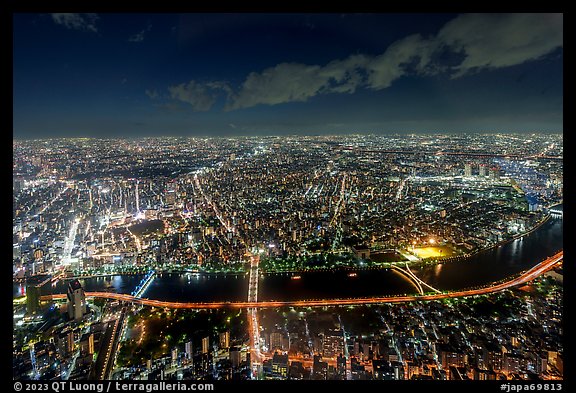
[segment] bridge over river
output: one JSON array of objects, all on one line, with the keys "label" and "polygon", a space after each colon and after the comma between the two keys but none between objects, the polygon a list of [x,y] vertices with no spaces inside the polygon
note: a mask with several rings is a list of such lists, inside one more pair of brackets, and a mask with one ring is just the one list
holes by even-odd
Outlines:
[{"label": "bridge over river", "polygon": [[[285,301],[251,301],[229,302],[171,302],[153,299],[141,298],[131,295],[106,292],[87,292],[85,296],[111,299],[156,307],[180,309],[203,309],[232,308],[250,309],[259,308],[271,308],[288,306],[297,307],[319,307],[341,305],[349,305],[370,304],[436,300],[448,298],[453,298],[486,294],[500,291],[520,285],[532,280],[549,270],[557,263],[563,259],[563,250],[548,258],[516,277],[504,282],[489,285],[484,288],[446,292],[427,293],[416,295],[337,299],[320,299]],[[58,299],[66,299],[66,294],[55,294],[41,297],[43,300]],[[251,300],[255,300],[253,296]]]}]

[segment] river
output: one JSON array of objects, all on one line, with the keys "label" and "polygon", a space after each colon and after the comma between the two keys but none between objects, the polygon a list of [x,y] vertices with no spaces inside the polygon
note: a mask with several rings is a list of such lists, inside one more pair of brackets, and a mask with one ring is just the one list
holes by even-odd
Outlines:
[{"label": "river", "polygon": [[[513,275],[531,267],[563,248],[563,220],[559,218],[551,218],[535,231],[521,238],[492,249],[486,250],[460,261],[436,265],[412,270],[418,277],[439,290],[457,290],[487,284]],[[416,293],[416,287],[397,272],[385,269],[356,271],[356,276],[350,276],[348,271],[265,274],[260,277],[258,300],[291,300],[325,298],[342,298],[410,294]],[[248,275],[214,275],[183,273],[164,273],[157,276],[141,296],[153,299],[182,302],[235,301],[245,301],[247,297],[248,283]],[[116,275],[114,276],[85,278],[81,282],[86,291],[114,290],[119,293],[130,293],[144,275]],[[42,293],[65,293],[67,282],[61,281],[55,285],[47,284],[42,288]],[[20,296],[25,291],[20,284],[14,283],[14,296]]]}]

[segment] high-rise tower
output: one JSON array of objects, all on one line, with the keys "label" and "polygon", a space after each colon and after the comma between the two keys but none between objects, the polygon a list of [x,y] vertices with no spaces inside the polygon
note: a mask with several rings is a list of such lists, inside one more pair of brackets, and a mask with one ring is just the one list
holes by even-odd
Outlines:
[{"label": "high-rise tower", "polygon": [[68,314],[71,319],[78,320],[82,319],[82,317],[86,312],[86,302],[84,290],[81,285],[77,279],[70,282],[68,286],[67,295],[67,302]]}]

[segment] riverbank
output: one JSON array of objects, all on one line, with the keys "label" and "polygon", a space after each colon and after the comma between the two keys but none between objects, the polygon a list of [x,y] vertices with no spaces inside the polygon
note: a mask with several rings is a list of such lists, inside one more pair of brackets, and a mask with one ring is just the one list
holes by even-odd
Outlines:
[{"label": "riverbank", "polygon": [[[351,260],[351,264],[332,266],[310,266],[302,268],[292,268],[269,270],[263,270],[261,267],[261,275],[268,276],[319,272],[335,272],[342,271],[348,273],[352,272],[386,270],[390,268],[394,265],[404,265],[406,261],[390,262],[359,261],[354,265]],[[485,247],[466,254],[458,255],[440,259],[438,258],[408,262],[410,267],[415,268],[426,268],[441,264],[446,265],[452,264],[452,262],[466,262],[481,252],[486,252],[501,247],[518,239],[532,234],[545,224],[550,221],[551,215],[547,215],[527,231],[518,234],[493,245],[489,247]],[[173,273],[196,274],[211,277],[239,277],[248,275],[248,271],[244,268],[235,271],[207,270],[200,268],[191,269],[174,267],[167,267],[165,268],[157,268],[158,273]],[[82,279],[103,278],[117,276],[134,276],[145,274],[149,269],[147,266],[146,269],[131,271],[101,273],[63,277],[59,280],[66,281],[74,279]],[[15,284],[25,285],[24,282],[14,280]]]},{"label": "riverbank", "polygon": [[538,229],[550,219],[552,215],[548,214],[534,226],[527,231],[518,234],[494,244],[486,247],[480,248],[471,252],[459,255],[455,255],[444,258],[431,258],[408,261],[399,261],[378,263],[376,262],[369,262],[363,265],[351,266],[323,267],[318,267],[290,269],[282,269],[273,271],[267,270],[263,273],[269,275],[288,273],[300,273],[326,271],[356,271],[373,270],[388,269],[395,265],[408,263],[409,266],[417,268],[422,267],[428,267],[436,265],[463,261],[482,252],[492,250],[514,241],[530,234]]},{"label": "riverbank", "polygon": [[147,267],[146,269],[142,269],[142,271],[130,272],[120,272],[102,273],[82,275],[68,276],[66,276],[61,278],[59,278],[64,280],[83,279],[89,278],[108,277],[120,275],[127,275],[125,276],[134,275],[139,275],[144,274],[149,270]]},{"label": "riverbank", "polygon": [[548,214],[537,224],[529,230],[518,234],[509,239],[505,239],[491,246],[486,247],[478,249],[471,253],[464,254],[463,257],[470,257],[475,255],[481,252],[490,250],[501,246],[528,235],[536,230],[549,220],[552,215]]},{"label": "riverbank", "polygon": [[[481,287],[487,284],[514,276],[534,266],[534,262],[545,259],[563,248],[563,221],[553,217],[522,239],[473,256],[461,263],[441,263],[420,268],[411,267],[412,272],[428,284],[440,290],[459,290],[463,288]],[[289,300],[311,299],[325,296],[332,297],[353,297],[408,294],[413,292],[413,286],[395,272],[383,266],[370,266],[365,264],[354,269],[340,266],[339,270],[323,269],[314,269],[299,273],[292,271],[273,274],[262,274],[258,286],[258,298],[264,300],[284,299]],[[152,282],[144,297],[169,301],[245,301],[249,283],[247,274],[203,274],[199,270],[192,274],[196,267],[190,267],[189,272],[168,274],[164,272]],[[143,275],[120,275],[111,277],[87,278],[82,282],[86,292],[103,292],[112,287],[116,293],[129,295],[140,282]],[[43,288],[42,294],[65,294],[67,289],[67,281],[61,282],[54,286],[50,285]],[[19,297],[25,293],[25,285],[14,284],[14,296]],[[293,276],[301,276],[300,279],[292,279]],[[353,271],[357,271],[357,275],[350,275]],[[402,263],[396,266],[403,267]]]},{"label": "riverbank", "polygon": [[228,272],[220,271],[209,271],[200,269],[196,270],[191,270],[175,268],[157,268],[155,269],[158,274],[162,274],[167,273],[167,274],[178,273],[194,275],[220,276],[235,276],[246,275],[249,273],[248,270],[237,271],[233,272],[227,271]]}]

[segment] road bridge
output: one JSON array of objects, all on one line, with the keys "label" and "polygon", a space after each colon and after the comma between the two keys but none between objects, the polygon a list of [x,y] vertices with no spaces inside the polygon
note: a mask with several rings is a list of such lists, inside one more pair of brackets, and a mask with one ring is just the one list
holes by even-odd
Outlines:
[{"label": "road bridge", "polygon": [[[132,295],[106,292],[86,292],[86,297],[94,297],[111,299],[162,308],[187,309],[204,309],[233,308],[242,309],[290,307],[314,307],[358,305],[365,304],[395,303],[417,301],[425,301],[487,294],[497,292],[523,284],[534,279],[545,272],[553,268],[555,264],[563,259],[563,250],[513,278],[498,284],[494,283],[484,288],[472,289],[421,295],[410,295],[336,299],[319,299],[290,301],[222,302],[173,302],[142,298],[138,298]],[[66,294],[56,294],[42,297],[42,300],[66,299]]]}]

